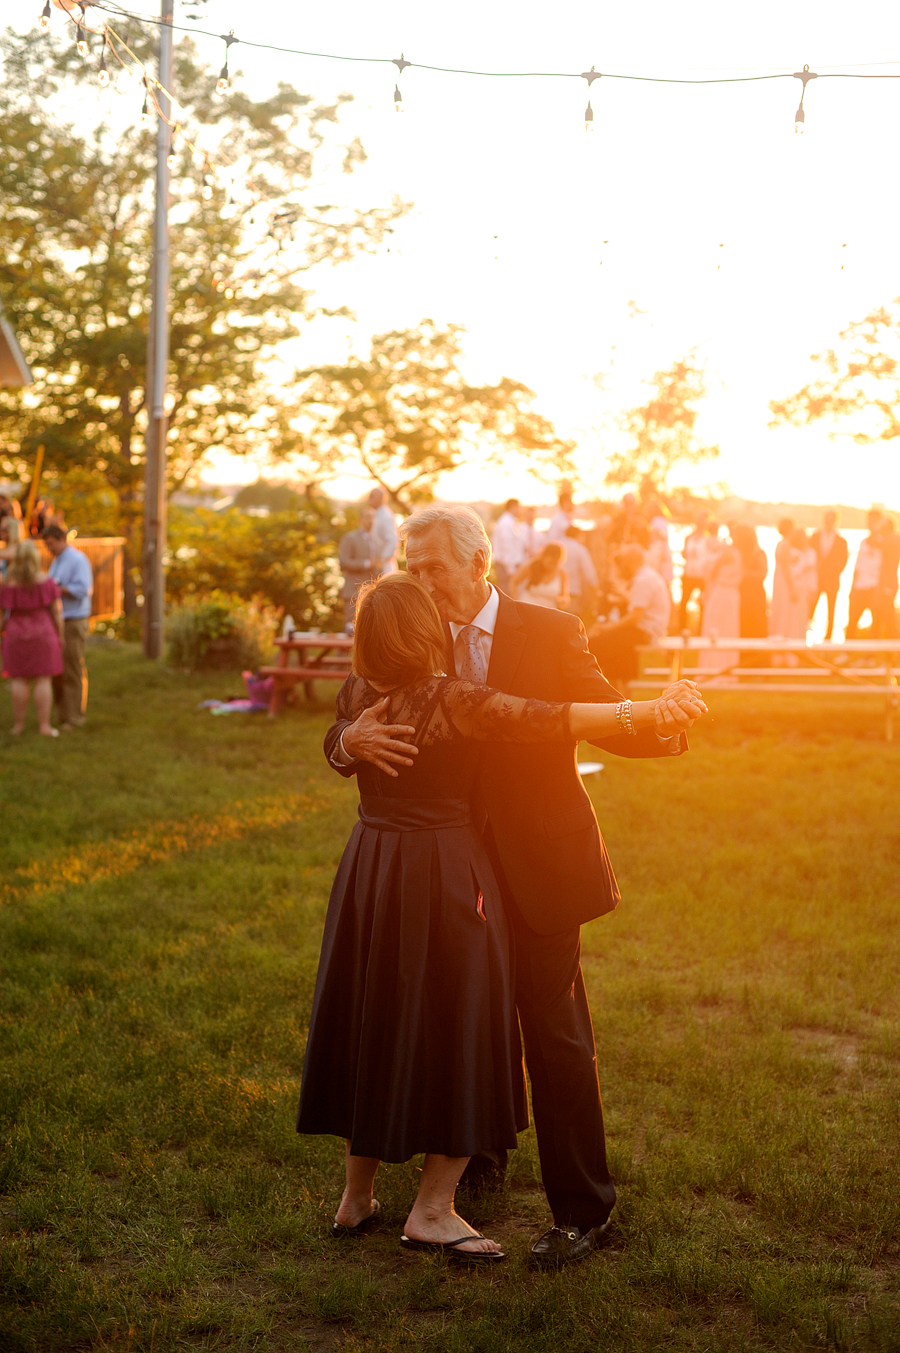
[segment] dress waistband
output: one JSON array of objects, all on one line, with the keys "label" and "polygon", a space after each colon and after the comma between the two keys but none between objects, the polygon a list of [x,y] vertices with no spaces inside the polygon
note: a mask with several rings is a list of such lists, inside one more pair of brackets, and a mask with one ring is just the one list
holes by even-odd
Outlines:
[{"label": "dress waistband", "polygon": [[467,826],[471,821],[470,805],[466,799],[419,799],[361,795],[358,812],[360,821],[364,826],[383,831],[404,832]]}]

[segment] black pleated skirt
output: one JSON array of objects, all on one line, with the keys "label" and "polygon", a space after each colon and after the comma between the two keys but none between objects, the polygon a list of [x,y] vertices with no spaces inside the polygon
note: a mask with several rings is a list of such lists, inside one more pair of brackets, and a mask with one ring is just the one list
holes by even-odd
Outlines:
[{"label": "black pleated skirt", "polygon": [[357,823],[341,859],[330,898],[310,1023],[296,1131],[349,1138],[353,1154],[399,1163],[423,1151],[466,1157],[484,1149],[511,1148],[528,1120],[523,1065],[514,1005],[510,939],[495,876],[464,801],[362,797]]}]

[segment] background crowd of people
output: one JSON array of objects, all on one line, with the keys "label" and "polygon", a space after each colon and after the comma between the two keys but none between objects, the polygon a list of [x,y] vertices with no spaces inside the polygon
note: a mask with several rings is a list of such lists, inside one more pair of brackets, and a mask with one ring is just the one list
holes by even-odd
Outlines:
[{"label": "background crowd of people", "polygon": [[[752,525],[736,523],[726,528],[707,511],[699,511],[677,557],[672,556],[669,513],[660,501],[641,502],[629,492],[617,506],[576,510],[571,490],[562,487],[556,510],[543,530],[535,525],[536,510],[513,498],[505,503],[492,528],[493,576],[498,586],[514,599],[576,613],[588,629],[591,649],[611,679],[625,682],[637,675],[638,649],[666,634],[693,630],[717,640],[716,650],[701,653],[700,664],[717,668],[738,663],[740,655],[717,642],[724,639],[777,637],[804,641],[821,596],[827,599],[827,640],[833,637],[836,597],[851,554],[834,511],[825,511],[821,528],[809,533],[789,519],[780,521],[769,602],[766,586],[770,563]],[[900,533],[889,514],[874,509],[854,563],[846,639],[861,637],[860,622],[867,611],[872,620],[867,635],[878,639],[900,637],[895,609],[900,561]],[[355,597],[365,580],[396,568],[397,527],[381,489],[375,489],[363,509],[360,528],[344,537],[341,554],[347,624],[351,626]]]}]

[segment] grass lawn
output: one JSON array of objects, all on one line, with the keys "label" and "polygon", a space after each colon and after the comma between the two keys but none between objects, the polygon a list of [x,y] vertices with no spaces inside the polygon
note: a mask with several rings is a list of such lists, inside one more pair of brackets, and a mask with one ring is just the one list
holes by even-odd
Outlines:
[{"label": "grass lawn", "polygon": [[355,813],[355,790],[326,769],[319,749],[330,706],[291,709],[279,720],[197,712],[197,700],[237,690],[236,677],[185,677],[146,663],[131,647],[91,647],[89,725],[56,741],[8,737],[8,694],[0,696],[4,865],[0,898],[0,1351],[79,1349],[422,1350],[426,1353],[586,1353],[590,1350],[900,1350],[900,745],[885,745],[878,702],[715,695],[712,722],[693,736],[691,754],[678,763],[607,761],[592,791],[624,893],[620,910],[583,931],[614,1172],[621,1186],[614,1245],[563,1275],[532,1272],[527,1247],[548,1222],[532,1131],[522,1136],[505,1193],[463,1208],[471,1220],[508,1244],[511,1260],[494,1271],[461,1272],[400,1251],[397,1237],[417,1180],[415,1163],[383,1169],[377,1188],[387,1224],[363,1242],[336,1244],[327,1234],[341,1182],[341,1143],[297,1138],[293,1124],[321,926],[333,871]]}]

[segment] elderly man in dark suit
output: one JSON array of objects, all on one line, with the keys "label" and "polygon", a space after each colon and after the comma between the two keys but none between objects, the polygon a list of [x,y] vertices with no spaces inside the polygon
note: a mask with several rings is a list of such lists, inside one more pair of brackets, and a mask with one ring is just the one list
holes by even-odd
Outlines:
[{"label": "elderly man in dark suit", "polygon": [[[572,748],[563,744],[484,744],[475,806],[503,893],[516,948],[516,1003],[523,1031],[543,1178],[555,1225],[531,1247],[536,1262],[559,1264],[583,1257],[603,1241],[616,1195],[608,1167],[592,1025],[580,963],[580,925],[614,908],[620,896],[591,804],[578,775]],[[432,595],[447,631],[447,670],[516,695],[555,701],[616,702],[622,733],[597,745],[624,756],[672,757],[687,749],[682,731],[694,720],[672,701],[660,717],[663,736],[652,730],[630,732],[630,704],[605,680],[588,648],[584,628],[576,617],[547,608],[515,603],[486,581],[492,554],[482,523],[470,508],[429,507],[403,523],[407,568]],[[333,724],[324,744],[331,765],[351,775],[356,761],[367,760],[395,776],[416,752],[403,738],[415,730],[383,724],[368,710],[354,722]],[[693,687],[685,681],[664,694],[676,694]]]}]

